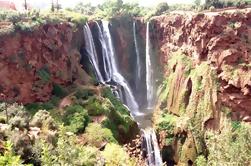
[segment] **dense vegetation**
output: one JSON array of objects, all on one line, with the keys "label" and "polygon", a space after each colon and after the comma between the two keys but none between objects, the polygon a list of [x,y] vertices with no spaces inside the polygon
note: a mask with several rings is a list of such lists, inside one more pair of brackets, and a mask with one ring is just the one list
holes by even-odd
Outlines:
[{"label": "dense vegetation", "polygon": [[[62,98],[70,102],[62,108],[59,107],[61,99],[62,93],[55,93],[55,95],[48,103],[34,103],[24,106],[13,103],[14,104],[1,103],[0,115],[1,119],[1,125],[5,125],[5,129],[0,131],[1,138],[0,147],[3,147],[0,152],[0,161],[1,165],[14,165],[31,164],[54,165],[70,165],[74,163],[74,165],[93,165],[105,163],[109,165],[117,165],[126,162],[135,163],[134,159],[129,157],[125,150],[119,145],[129,140],[129,137],[137,134],[137,126],[130,116],[128,111],[118,99],[113,96],[109,88],[105,88],[100,92],[101,96],[96,93],[94,89],[82,88],[78,87],[73,93]],[[99,150],[106,146],[104,152]],[[112,154],[116,152],[116,159]]]}]

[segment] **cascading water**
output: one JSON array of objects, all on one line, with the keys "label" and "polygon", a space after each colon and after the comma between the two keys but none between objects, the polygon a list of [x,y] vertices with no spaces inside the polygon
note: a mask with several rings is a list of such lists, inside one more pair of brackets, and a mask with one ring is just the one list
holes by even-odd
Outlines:
[{"label": "cascading water", "polygon": [[152,128],[148,128],[143,130],[143,147],[146,147],[147,157],[146,155],[147,162],[149,166],[161,166],[162,164],[162,160],[160,155],[159,146],[158,148],[158,143],[155,132],[154,131]]},{"label": "cascading water", "polygon": [[149,33],[149,22],[147,22],[146,37],[146,81],[147,97],[147,108],[151,110],[154,105],[154,97],[153,99],[154,93],[154,88],[153,71],[152,67],[150,54],[151,48],[150,38]]},{"label": "cascading water", "polygon": [[124,103],[128,106],[131,111],[132,114],[135,115],[139,114],[139,110],[138,105],[129,86],[129,85],[125,79],[119,72],[116,61],[116,59],[112,42],[111,35],[109,29],[109,22],[107,21],[102,21],[103,29],[103,34],[106,45],[107,50],[111,66],[110,66],[112,73],[112,81],[113,81],[123,87],[123,88],[125,95],[125,99]]},{"label": "cascading water", "polygon": [[87,53],[89,59],[91,63],[95,70],[96,78],[97,76],[98,81],[104,83],[104,82],[103,78],[99,69],[99,63],[95,47],[93,40],[92,34],[88,24],[87,23],[84,27],[84,34],[85,42],[85,46]]},{"label": "cascading water", "polygon": [[107,82],[111,81],[112,75],[112,73],[111,68],[112,70],[111,60],[110,60],[108,55],[109,55],[106,43],[105,42],[104,37],[102,31],[98,22],[95,22],[98,29],[99,39],[100,42],[102,47],[102,58],[103,62],[104,74],[104,78],[106,82]]},{"label": "cascading water", "polygon": [[[137,72],[136,71],[137,78],[137,82],[140,82],[141,78],[141,70],[140,55],[138,45],[136,33],[136,22],[133,22],[133,35],[135,48],[136,56]],[[138,84],[139,86],[139,83],[137,83],[136,86],[136,88]]]},{"label": "cascading water", "polygon": [[[114,91],[116,96],[118,96],[123,103],[128,107],[131,113],[135,117],[140,117],[141,119],[149,115],[149,112],[143,113],[139,112],[139,107],[135,99],[131,89],[125,78],[120,74],[119,69],[117,63],[111,36],[109,28],[109,22],[105,21],[102,21],[102,29],[96,21],[96,25],[98,29],[99,37],[99,41],[102,47],[102,60],[99,61],[95,48],[95,45],[93,41],[93,37],[90,30],[89,26],[87,24],[84,28],[86,48],[88,55],[89,59],[93,66],[98,80],[103,83],[117,87],[112,91]],[[159,149],[157,140],[156,135],[153,129],[149,127],[149,124],[144,126],[144,129],[142,129],[143,139],[143,148],[145,149],[146,153],[147,162],[149,166],[158,166],[162,165],[162,162]],[[147,90],[146,94],[147,98],[147,110],[153,110],[154,102],[154,84],[152,67],[151,60],[151,46],[149,34],[149,23],[147,23],[146,42],[146,84]],[[137,78],[139,82],[141,79],[141,66],[140,57],[136,34],[136,22],[133,25],[133,33],[135,49],[136,52]],[[102,76],[101,70],[104,71]]]},{"label": "cascading water", "polygon": [[[154,129],[150,128],[143,129],[143,147],[145,148],[147,155],[146,153],[146,158],[149,166],[160,166],[162,165],[162,161],[159,148],[158,143]],[[147,97],[147,109],[153,111],[154,101],[154,88],[153,69],[151,63],[151,53],[150,55],[151,50],[151,46],[149,32],[150,34],[149,26],[149,22],[147,22],[146,35],[146,83],[147,93],[146,91]]]}]

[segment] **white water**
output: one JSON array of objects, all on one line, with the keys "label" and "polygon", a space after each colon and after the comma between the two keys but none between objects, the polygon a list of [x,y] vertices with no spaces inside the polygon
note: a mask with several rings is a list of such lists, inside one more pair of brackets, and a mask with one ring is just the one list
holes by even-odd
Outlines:
[{"label": "white water", "polygon": [[[109,57],[108,60],[110,60],[111,67],[110,65],[109,67],[112,72],[112,77],[111,79],[118,84],[123,87],[125,95],[125,99],[124,103],[128,106],[133,116],[139,114],[139,108],[137,103],[134,97],[130,87],[126,80],[125,79],[120,73],[117,66],[116,59],[112,42],[111,35],[109,29],[109,22],[107,21],[102,21],[103,29],[103,33],[104,39],[106,46],[107,52]],[[120,98],[124,98],[121,96],[120,94]]]},{"label": "white water", "polygon": [[[134,41],[136,56],[137,71],[137,80],[140,81],[141,77],[141,66],[140,59],[139,55],[140,57],[139,51],[137,39],[136,32],[136,22],[133,22],[133,31]],[[137,83],[136,85],[138,85]]]},{"label": "white water", "polygon": [[[117,63],[111,36],[109,28],[109,22],[105,21],[102,21],[103,30],[102,30],[97,22],[99,36],[99,40],[102,46],[102,53],[103,65],[105,76],[102,76],[100,71],[97,55],[95,48],[92,35],[88,25],[84,27],[86,47],[88,54],[88,56],[91,62],[95,69],[96,75],[99,79],[107,84],[114,82],[119,85],[116,86],[117,90],[114,91],[115,95],[121,99],[131,112],[132,116],[143,116],[148,114],[146,113],[143,114],[139,112],[139,108],[129,85],[125,79],[120,73]],[[162,162],[155,132],[151,127],[146,129],[142,129],[143,133],[143,137],[145,142],[145,147],[147,154],[147,162],[149,166],[161,166]],[[149,34],[149,23],[147,23],[146,44],[146,73],[147,101],[148,109],[152,110],[154,103],[154,95],[153,74],[151,62],[150,55],[151,48]],[[140,78],[141,69],[140,62],[138,46],[136,36],[136,26],[134,22],[133,28],[135,49],[137,56],[137,65],[138,69],[137,74],[137,78]]]},{"label": "white water", "polygon": [[154,105],[154,88],[153,71],[151,61],[151,56],[150,52],[151,50],[151,46],[149,32],[149,22],[147,22],[146,37],[146,81],[147,97],[147,105],[148,109],[152,109],[152,108]]},{"label": "white water", "polygon": [[[151,61],[151,46],[149,32],[150,34],[149,27],[149,22],[147,22],[146,35],[146,85],[147,93],[146,91],[147,97],[147,109],[153,111],[154,103],[154,86],[153,71]],[[155,132],[152,128],[147,128],[143,130],[143,136],[146,146],[147,158],[147,162],[149,166],[161,166],[162,164],[162,159],[161,157],[159,148],[158,143]]]},{"label": "white water", "polygon": [[111,62],[110,64],[111,60],[109,58],[108,53],[109,55],[108,51],[107,46],[105,42],[103,34],[99,24],[97,23],[99,22],[95,22],[97,26],[98,29],[99,39],[100,42],[102,47],[102,53],[103,65],[105,74],[104,78],[105,76],[105,81],[111,81],[112,75],[111,66]]},{"label": "white water", "polygon": [[96,76],[99,82],[105,83],[104,82],[103,78],[99,69],[99,63],[95,47],[93,40],[93,37],[90,29],[88,24],[87,23],[84,27],[84,34],[85,42],[85,46],[88,56],[89,59],[94,68]]},{"label": "white water", "polygon": [[143,130],[144,139],[146,146],[147,156],[147,164],[150,166],[161,166],[162,164],[162,160],[160,155],[160,151],[159,148],[158,143],[155,132],[152,128],[148,128]]}]

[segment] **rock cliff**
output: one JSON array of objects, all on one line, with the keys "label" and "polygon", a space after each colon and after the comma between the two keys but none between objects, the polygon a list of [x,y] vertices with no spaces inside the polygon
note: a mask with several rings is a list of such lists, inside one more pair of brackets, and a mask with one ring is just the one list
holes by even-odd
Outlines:
[{"label": "rock cliff", "polygon": [[81,67],[80,62],[81,55],[80,54],[80,49],[83,44],[83,33],[81,28],[77,28],[68,23],[62,23],[58,24],[47,24],[39,27],[31,32],[17,31],[11,34],[1,36],[0,43],[0,89],[2,100],[7,100],[13,102],[20,102],[24,104],[41,101],[47,101],[50,97],[53,89],[53,85],[57,84],[62,85],[67,85],[77,81],[85,84],[89,81],[89,77]]},{"label": "rock cliff", "polygon": [[[251,9],[246,9],[244,10],[232,10],[223,12],[197,13],[187,12],[185,13],[177,12],[167,16],[160,16],[153,19],[159,40],[160,54],[160,61],[165,69],[169,66],[168,61],[172,56],[172,53],[179,51],[193,61],[193,66],[196,67],[205,61],[210,67],[214,69],[217,74],[217,78],[220,85],[217,93],[218,99],[216,101],[232,109],[234,119],[239,120],[251,121],[251,101],[251,70],[250,66],[251,60],[250,56],[251,46]],[[176,83],[183,83],[181,78]]]}]

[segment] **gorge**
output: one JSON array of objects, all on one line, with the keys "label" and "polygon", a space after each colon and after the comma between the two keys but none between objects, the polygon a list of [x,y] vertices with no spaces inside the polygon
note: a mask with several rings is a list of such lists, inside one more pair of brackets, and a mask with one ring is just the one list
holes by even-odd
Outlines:
[{"label": "gorge", "polygon": [[[251,37],[251,8],[221,11],[207,12],[176,11],[146,19],[142,17],[123,16],[110,18],[109,20],[101,19],[90,20],[81,24],[76,24],[69,21],[49,22],[36,26],[30,31],[19,29],[9,33],[0,33],[0,90],[2,103],[0,107],[0,153],[4,157],[5,142],[12,141],[13,153],[19,155],[22,160],[21,164],[46,165],[106,165],[110,166],[125,165],[135,166],[190,165],[200,166],[211,165],[250,165],[251,161],[251,69],[250,65]],[[0,30],[6,30],[15,25],[6,21],[0,23]]]}]

